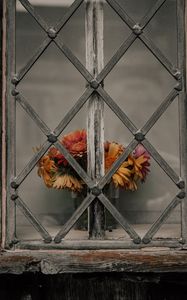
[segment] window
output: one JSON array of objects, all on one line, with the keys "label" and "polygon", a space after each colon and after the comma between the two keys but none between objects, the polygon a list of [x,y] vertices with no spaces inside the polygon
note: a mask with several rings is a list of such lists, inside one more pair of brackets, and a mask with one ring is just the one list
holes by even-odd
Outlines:
[{"label": "window", "polygon": [[[7,54],[6,77],[6,97],[3,110],[7,112],[5,143],[7,148],[6,183],[2,206],[7,222],[3,221],[3,240],[7,247],[24,248],[138,248],[150,246],[160,246],[179,247],[186,242],[186,201],[185,192],[186,170],[186,117],[184,11],[184,0],[132,1],[113,0],[99,1],[56,1],[52,2],[48,1],[8,0],[6,8]],[[69,192],[46,188],[36,174],[37,165],[41,158],[54,146],[81,178],[85,185],[84,193],[80,194],[80,203],[74,208],[75,201]],[[139,183],[138,191],[119,190],[110,185],[111,192],[108,191],[108,182],[122,164],[140,143],[151,157],[151,172],[145,184]],[[82,166],[61,142],[62,135],[79,128],[87,128],[87,170]],[[124,144],[123,152],[107,171],[105,170],[104,145],[105,139]],[[88,230],[76,230],[75,226],[83,214]],[[31,147],[37,147],[34,153]],[[116,193],[120,194],[116,200]]]}]

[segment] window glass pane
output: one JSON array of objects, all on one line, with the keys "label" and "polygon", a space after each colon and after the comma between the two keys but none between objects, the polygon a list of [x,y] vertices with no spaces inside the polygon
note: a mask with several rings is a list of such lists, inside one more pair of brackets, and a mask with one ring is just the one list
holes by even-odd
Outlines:
[{"label": "window glass pane", "polygon": [[[174,88],[176,81],[140,39],[136,39],[109,74],[104,81],[104,88],[122,110],[138,129],[142,128]],[[58,48],[53,42],[44,52],[19,84],[18,89],[28,102],[47,125],[53,131],[84,92],[86,83],[84,78]],[[120,212],[143,238],[146,231],[168,205],[179,191],[176,187],[155,161],[151,158],[150,172],[145,183],[138,182],[138,191],[116,190],[112,187],[105,188],[105,194]],[[21,186],[19,190],[21,198],[51,234],[55,235],[65,223],[71,217],[77,206],[77,202],[81,202],[84,197],[78,199],[69,192],[60,190],[48,189],[41,178],[37,174],[37,167],[35,167]],[[179,174],[179,138],[178,97],[173,102],[147,134],[147,138],[173,169]],[[176,1],[167,1],[146,27],[143,31],[152,41],[175,66],[177,61],[176,32]],[[28,13],[19,5],[17,11],[16,44],[16,55],[17,71],[24,66],[44,40],[46,35]],[[47,138],[17,103],[16,146],[17,173],[18,175],[32,157],[36,148],[43,144]],[[121,45],[130,35],[131,31],[128,27],[112,9],[108,4],[104,2],[104,60],[105,66]],[[84,22],[85,8],[83,4],[72,17],[59,34],[57,41],[63,41],[85,66],[85,31]],[[121,144],[126,148],[133,138],[131,133],[105,103],[105,141],[113,142]],[[37,1],[30,2],[49,24],[55,24],[67,11],[68,6],[72,1],[62,5],[58,1],[53,3]],[[135,21],[139,22],[155,2],[146,0],[136,1],[126,1],[118,0],[120,4]],[[86,103],[67,126],[59,138],[62,139],[64,135],[76,130],[86,128],[87,110]],[[19,238],[29,239],[38,238],[35,232],[22,215],[17,209],[17,232]],[[121,237],[126,239],[126,234],[108,212],[107,214],[106,226],[108,238],[117,238]],[[85,232],[75,234],[75,225],[68,237],[87,238],[87,215],[84,215],[78,225],[78,228]],[[178,206],[166,223],[166,232],[169,224],[179,224],[180,218],[180,208]],[[176,235],[179,236],[181,229],[176,225]]]}]

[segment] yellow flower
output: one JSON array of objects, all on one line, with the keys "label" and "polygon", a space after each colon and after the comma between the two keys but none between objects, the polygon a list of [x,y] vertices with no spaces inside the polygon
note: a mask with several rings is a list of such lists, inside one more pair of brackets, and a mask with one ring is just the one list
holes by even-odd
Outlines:
[{"label": "yellow flower", "polygon": [[52,187],[53,183],[53,180],[54,174],[56,171],[56,167],[53,160],[52,161],[48,155],[45,155],[39,160],[38,165],[38,176],[43,177],[43,179],[47,187]]},{"label": "yellow flower", "polygon": [[131,158],[133,157],[129,158],[132,160],[134,167],[134,171],[135,175],[136,175],[141,179],[143,180],[144,178],[144,173],[142,172],[144,167],[145,163],[147,163],[148,159],[143,155],[141,155],[141,156],[137,158]]},{"label": "yellow flower", "polygon": [[82,182],[76,178],[71,175],[67,174],[63,174],[65,175],[56,176],[56,178],[53,184],[53,188],[59,189],[63,189],[66,188],[71,190],[75,192],[80,192],[82,190],[83,186]]},{"label": "yellow flower", "polygon": [[[128,161],[123,162],[119,168],[116,172],[112,177],[112,179],[116,188],[118,187],[122,187],[128,189],[133,190],[137,189],[136,183],[134,181],[132,177],[133,173],[133,162],[130,158],[130,155],[127,160]],[[111,167],[112,165],[123,152],[124,151],[124,147],[123,146],[113,142],[114,143],[107,143],[105,146],[105,170],[108,171]]]}]

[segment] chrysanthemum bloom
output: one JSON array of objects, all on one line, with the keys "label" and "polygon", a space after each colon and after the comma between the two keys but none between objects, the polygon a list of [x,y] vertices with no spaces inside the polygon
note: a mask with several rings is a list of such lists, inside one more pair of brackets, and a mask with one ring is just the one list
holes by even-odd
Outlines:
[{"label": "chrysanthemum bloom", "polygon": [[150,161],[149,163],[150,157],[150,155],[142,145],[138,145],[135,150],[133,154],[134,166],[134,171],[137,176],[144,182],[147,175],[150,171],[149,166],[150,168]]},{"label": "chrysanthemum bloom", "polygon": [[[115,187],[122,187],[127,189],[134,190],[136,189],[136,185],[132,178],[133,171],[132,170],[133,161],[128,158],[127,161],[123,162],[119,168],[116,172],[112,177]],[[111,167],[112,165],[123,152],[124,151],[124,147],[123,146],[116,143],[111,143],[107,142],[105,145],[105,170],[108,171]]]},{"label": "chrysanthemum bloom", "polygon": [[87,151],[87,143],[86,132],[83,128],[83,130],[78,130],[70,133],[64,136],[62,140],[62,143],[69,152],[75,157],[82,157]]},{"label": "chrysanthemum bloom", "polygon": [[48,155],[45,155],[39,160],[38,165],[38,176],[43,177],[43,179],[47,187],[52,187],[53,183],[54,173],[55,173],[57,169],[53,160],[52,161]]},{"label": "chrysanthemum bloom", "polygon": [[67,174],[62,175],[56,176],[56,178],[53,184],[53,188],[60,189],[68,189],[75,192],[79,192],[81,191],[83,187],[82,182],[75,177],[71,175]]}]

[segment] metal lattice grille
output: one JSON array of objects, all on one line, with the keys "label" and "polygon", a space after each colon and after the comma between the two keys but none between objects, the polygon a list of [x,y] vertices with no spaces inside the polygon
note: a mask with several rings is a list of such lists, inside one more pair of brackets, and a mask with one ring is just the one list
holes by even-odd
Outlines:
[{"label": "metal lattice grille", "polygon": [[[174,66],[153,42],[143,31],[157,12],[167,0],[158,0],[141,21],[137,23],[133,21],[119,4],[117,0],[105,0],[131,30],[131,34],[128,37],[95,79],[78,59],[64,43],[56,38],[61,30],[84,1],[80,0],[74,1],[61,21],[53,27],[50,27],[35,10],[28,0],[19,0],[24,7],[40,26],[47,36],[32,57],[20,71],[11,78],[11,84],[15,86],[12,91],[15,101],[11,103],[11,95],[9,102],[11,118],[11,127],[14,131],[15,121],[14,116],[15,103],[19,103],[26,112],[34,121],[47,138],[39,151],[33,157],[19,174],[15,176],[14,165],[14,161],[12,161],[10,170],[11,184],[7,186],[11,196],[10,205],[11,210],[15,203],[39,233],[46,243],[53,243],[52,237],[29,209],[19,195],[18,188],[36,165],[41,158],[53,144],[60,151],[86,184],[89,191],[86,197],[71,217],[54,238],[54,243],[60,243],[90,204],[97,198],[130,236],[132,243],[141,245],[151,243],[152,238],[177,205],[183,201],[186,201],[185,194],[185,172],[182,171],[182,175],[178,175],[164,159],[147,139],[146,136],[149,131],[165,112],[178,95],[182,104],[181,109],[185,108],[184,102],[185,92],[184,43],[184,0],[177,0],[178,36],[178,66]],[[103,189],[108,181],[128,156],[136,147],[140,143],[143,145],[153,158],[179,189],[179,193],[177,194],[158,219],[154,222],[149,230],[142,239],[128,222],[103,193]],[[59,136],[83,106],[94,93],[103,99],[106,105],[110,108],[133,135],[134,137],[121,156],[115,162],[109,171],[97,181],[88,175],[58,140]],[[137,39],[139,39],[164,67],[177,82],[170,92],[143,127],[137,128],[122,109],[117,104],[105,90],[102,83],[118,62]],[[55,129],[51,130],[40,117],[27,100],[23,96],[19,90],[19,84],[32,67],[40,58],[52,42],[67,58],[87,81],[87,87],[83,94],[74,105]],[[9,0],[8,3],[9,20],[15,13],[15,0]],[[14,142],[10,142],[11,151],[15,147]],[[12,69],[14,64],[10,62],[14,59],[10,56],[9,60]],[[184,150],[182,150],[182,161],[184,158]],[[9,34],[11,38],[14,39],[14,35]],[[185,135],[183,130],[180,135]],[[183,232],[185,236],[186,231],[184,228]],[[9,31],[13,30],[10,25]],[[185,204],[182,209],[186,210]],[[185,143],[183,140],[182,148]]]}]

